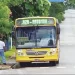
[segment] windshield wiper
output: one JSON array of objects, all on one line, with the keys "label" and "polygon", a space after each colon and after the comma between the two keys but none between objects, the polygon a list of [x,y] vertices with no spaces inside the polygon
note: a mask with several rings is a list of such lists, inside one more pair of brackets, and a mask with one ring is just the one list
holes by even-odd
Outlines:
[{"label": "windshield wiper", "polygon": [[39,47],[42,48],[56,48],[56,46],[42,46],[44,47]]}]

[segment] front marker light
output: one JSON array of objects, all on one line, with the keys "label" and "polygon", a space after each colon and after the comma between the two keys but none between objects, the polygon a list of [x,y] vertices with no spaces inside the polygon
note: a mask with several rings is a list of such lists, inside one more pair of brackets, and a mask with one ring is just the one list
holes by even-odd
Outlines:
[{"label": "front marker light", "polygon": [[20,56],[26,56],[25,52],[22,51],[24,50],[19,49],[18,51],[17,49],[17,54]]},{"label": "front marker light", "polygon": [[23,51],[20,49],[16,51],[18,52],[18,53]]},{"label": "front marker light", "polygon": [[51,56],[52,55],[56,53],[56,49],[51,49],[50,52]]},{"label": "front marker light", "polygon": [[20,49],[21,50],[17,50],[17,54],[20,56],[23,56],[24,55],[22,50]]}]

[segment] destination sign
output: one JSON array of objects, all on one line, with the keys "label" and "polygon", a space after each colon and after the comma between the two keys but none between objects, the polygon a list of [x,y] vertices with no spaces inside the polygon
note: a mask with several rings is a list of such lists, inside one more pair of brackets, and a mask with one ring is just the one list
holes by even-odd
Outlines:
[{"label": "destination sign", "polygon": [[50,18],[43,18],[45,19],[41,18],[42,19],[39,18],[37,19],[18,19],[16,22],[17,25],[20,26],[31,26],[44,25],[53,25],[54,23],[54,19]]}]

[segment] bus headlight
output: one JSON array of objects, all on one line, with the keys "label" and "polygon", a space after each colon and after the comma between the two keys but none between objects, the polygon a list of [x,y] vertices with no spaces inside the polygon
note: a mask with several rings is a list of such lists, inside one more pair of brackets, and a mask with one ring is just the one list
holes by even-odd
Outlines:
[{"label": "bus headlight", "polygon": [[56,53],[56,49],[50,49],[50,54],[52,55]]},{"label": "bus headlight", "polygon": [[17,50],[18,53],[22,52],[22,50]]},{"label": "bus headlight", "polygon": [[23,56],[24,54],[22,50],[17,50],[17,54],[20,56]]}]

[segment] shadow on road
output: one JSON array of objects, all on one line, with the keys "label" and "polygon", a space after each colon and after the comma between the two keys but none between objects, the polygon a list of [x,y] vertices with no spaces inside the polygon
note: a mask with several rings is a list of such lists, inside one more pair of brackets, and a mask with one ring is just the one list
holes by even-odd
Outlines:
[{"label": "shadow on road", "polygon": [[22,68],[25,67],[52,67],[54,66],[49,63],[31,63],[29,64],[23,65]]}]

